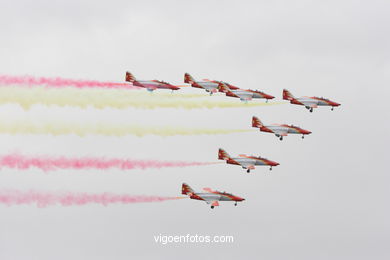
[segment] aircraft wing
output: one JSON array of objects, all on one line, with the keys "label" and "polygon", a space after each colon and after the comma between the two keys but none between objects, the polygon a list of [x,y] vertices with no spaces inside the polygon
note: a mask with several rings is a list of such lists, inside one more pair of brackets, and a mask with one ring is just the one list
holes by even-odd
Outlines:
[{"label": "aircraft wing", "polygon": [[209,200],[208,202],[206,199],[206,203],[208,204],[211,204],[211,206],[219,206],[219,202],[216,200],[211,200],[213,201]]},{"label": "aircraft wing", "polygon": [[214,201],[210,204],[213,206],[219,206],[219,202],[218,201]]},{"label": "aircraft wing", "polygon": [[302,101],[302,104],[307,107],[316,108],[317,108],[317,101],[311,101],[313,102],[309,101]]},{"label": "aircraft wing", "polygon": [[274,130],[273,133],[277,135],[283,136],[287,136],[288,132],[288,130]]},{"label": "aircraft wing", "polygon": [[209,91],[214,93],[217,92],[217,87],[211,86],[201,86],[202,88]]},{"label": "aircraft wing", "polygon": [[210,188],[209,188],[206,187],[202,189],[205,191],[211,193],[215,192]]},{"label": "aircraft wing", "polygon": [[244,92],[242,93],[235,93],[235,95],[239,97],[241,101],[248,101],[252,100],[253,94],[249,92]]},{"label": "aircraft wing", "polygon": [[240,166],[241,166],[246,169],[255,169],[255,166],[253,162],[239,162]]}]

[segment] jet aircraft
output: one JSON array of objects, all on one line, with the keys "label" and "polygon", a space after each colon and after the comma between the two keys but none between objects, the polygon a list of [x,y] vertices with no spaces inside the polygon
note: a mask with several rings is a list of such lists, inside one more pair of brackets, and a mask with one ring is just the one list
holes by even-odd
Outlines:
[{"label": "jet aircraft", "polygon": [[281,124],[268,125],[264,125],[257,117],[253,116],[252,119],[252,127],[259,128],[259,130],[263,132],[267,132],[275,134],[280,140],[283,140],[283,136],[287,136],[289,134],[302,134],[302,138],[304,138],[304,135],[312,134],[310,133],[312,132],[293,125]]},{"label": "jet aircraft", "polygon": [[233,158],[224,150],[220,148],[218,152],[218,159],[221,160],[225,160],[227,164],[231,164],[240,165],[242,168],[247,170],[247,173],[250,173],[250,170],[254,170],[256,165],[263,166],[270,166],[270,170],[272,170],[272,167],[275,166],[279,165],[279,163],[260,157],[244,155],[238,155],[238,157]]},{"label": "jet aircraft", "polygon": [[184,183],[182,185],[182,193],[183,195],[187,195],[192,199],[200,200],[204,201],[208,204],[211,204],[211,208],[212,210],[215,206],[219,206],[219,201],[233,201],[235,202],[235,206],[237,206],[237,202],[240,202],[245,200],[245,199],[234,195],[230,193],[215,191],[214,191],[209,188],[205,188],[202,190],[206,191],[202,193],[194,192],[194,191],[188,184]]},{"label": "jet aircraft", "polygon": [[238,89],[231,89],[229,86],[222,82],[219,82],[219,86],[218,87],[219,91],[225,93],[227,97],[228,96],[238,98],[242,101],[246,102],[251,100],[255,98],[258,99],[264,99],[268,102],[269,99],[273,99],[275,97],[273,96],[257,90],[253,90],[247,89],[249,90],[242,89],[236,88]]},{"label": "jet aircraft", "polygon": [[325,98],[321,97],[305,97],[295,98],[288,90],[284,89],[283,92],[283,99],[286,100],[290,101],[291,104],[302,105],[311,112],[313,112],[313,108],[317,108],[319,106],[332,106],[331,110],[333,111],[335,106],[336,107],[340,106],[340,104]]},{"label": "jet aircraft", "polygon": [[149,91],[151,92],[157,89],[169,89],[173,91],[175,90],[179,90],[181,88],[179,87],[166,82],[157,80],[137,80],[130,72],[126,72],[126,76],[125,80],[128,82],[132,83],[135,86],[145,88]]},{"label": "jet aircraft", "polygon": [[195,88],[199,88],[203,89],[211,95],[214,93],[218,92],[218,90],[219,82],[211,81],[206,79],[201,81],[196,81],[189,73],[185,73],[184,78],[184,82],[189,84],[193,87]]}]

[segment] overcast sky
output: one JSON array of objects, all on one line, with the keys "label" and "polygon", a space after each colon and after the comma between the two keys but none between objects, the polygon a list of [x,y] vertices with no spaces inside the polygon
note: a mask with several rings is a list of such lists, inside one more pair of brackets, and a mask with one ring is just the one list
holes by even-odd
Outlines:
[{"label": "overcast sky", "polygon": [[[153,121],[161,125],[218,128],[247,128],[254,114],[267,123],[294,123],[314,132],[305,139],[292,135],[281,142],[270,134],[256,132],[214,136],[166,137],[126,137],[17,135],[0,135],[0,154],[17,151],[30,154],[82,155],[148,159],[216,161],[218,147],[223,147],[233,155],[244,153],[264,156],[281,163],[271,172],[265,167],[259,167],[249,175],[238,166],[221,164],[194,168],[130,171],[110,170],[106,172],[93,170],[79,172],[68,170],[45,173],[37,169],[21,172],[5,168],[1,169],[0,188],[105,192],[169,196],[179,196],[182,182],[187,182],[197,190],[207,187],[231,192],[247,199],[236,207],[228,202],[213,210],[202,201],[182,200],[148,204],[68,207],[57,206],[41,209],[34,206],[0,206],[0,259],[142,259],[256,258],[271,259],[390,259],[390,229],[388,152],[390,127],[389,120],[389,45],[390,7],[387,1],[103,1],[12,1],[0,3],[0,74],[46,76],[122,82],[125,70],[131,70],[139,79],[160,79],[183,85],[183,74],[188,71],[195,77],[223,80],[244,88],[256,88],[281,99],[282,88],[287,88],[296,96],[324,96],[343,104],[333,112],[327,107],[321,107],[310,113],[301,106],[283,105],[236,109],[159,110],[115,109],[102,110],[37,106],[25,111],[15,104],[0,105],[1,120],[20,118],[39,121],[62,118],[112,123]],[[179,244],[161,245],[154,242],[153,235],[234,235],[234,244]],[[196,89],[186,89],[182,92],[201,93]]]}]

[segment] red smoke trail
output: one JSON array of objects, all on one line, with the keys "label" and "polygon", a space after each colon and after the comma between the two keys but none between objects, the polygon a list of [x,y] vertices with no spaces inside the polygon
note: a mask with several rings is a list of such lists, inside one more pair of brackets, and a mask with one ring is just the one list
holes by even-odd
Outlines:
[{"label": "red smoke trail", "polygon": [[5,167],[21,169],[28,169],[32,167],[36,167],[46,171],[60,169],[101,169],[118,168],[123,170],[152,168],[175,167],[180,167],[197,166],[215,164],[208,162],[167,162],[151,160],[142,160],[120,159],[109,159],[89,157],[74,158],[41,156],[37,157],[32,157],[15,154],[0,156],[0,168]]},{"label": "red smoke trail", "polygon": [[98,81],[84,80],[64,79],[59,77],[55,78],[47,78],[43,77],[37,78],[30,76],[18,76],[0,75],[0,84],[5,85],[16,85],[35,86],[60,87],[71,86],[79,88],[89,88],[93,87],[112,88],[120,88],[137,89],[139,88],[127,83],[103,82]]},{"label": "red smoke trail", "polygon": [[24,192],[15,190],[0,191],[0,203],[8,205],[35,204],[39,207],[44,207],[59,204],[63,206],[94,204],[100,204],[105,206],[116,203],[126,204],[152,202],[162,202],[168,200],[174,200],[183,198],[181,197],[171,197],[149,196],[144,196],[140,195],[136,196],[125,194],[97,193],[99,194],[63,192],[50,192],[28,191]]}]

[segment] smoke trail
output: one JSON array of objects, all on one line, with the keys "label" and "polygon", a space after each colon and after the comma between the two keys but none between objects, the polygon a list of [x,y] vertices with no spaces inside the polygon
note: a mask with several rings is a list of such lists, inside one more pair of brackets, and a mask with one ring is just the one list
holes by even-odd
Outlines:
[{"label": "smoke trail", "polygon": [[64,206],[96,204],[100,204],[106,206],[112,204],[126,204],[152,202],[161,202],[171,200],[181,199],[183,197],[172,197],[150,196],[137,195],[137,196],[125,194],[99,193],[95,194],[87,193],[57,192],[22,191],[14,190],[0,190],[0,203],[3,204],[10,205],[35,204],[39,207],[45,207],[58,204]]},{"label": "smoke trail", "polygon": [[[175,93],[171,94],[159,92],[150,94],[143,91],[129,91],[118,89],[103,90],[101,89],[74,89],[70,88],[64,89],[26,88],[22,88],[0,87],[0,104],[13,103],[20,104],[23,108],[28,109],[35,104],[66,106],[73,106],[83,108],[91,106],[100,109],[108,107],[122,109],[130,107],[144,109],[169,108],[178,108],[187,109],[206,108],[210,109],[215,108],[232,108],[239,107],[243,108],[283,104],[286,102],[272,102],[266,103],[256,100],[248,103],[244,103],[238,100],[223,96],[209,96],[202,94],[193,94]],[[188,99],[190,97],[194,98]]]},{"label": "smoke trail", "polygon": [[39,123],[23,120],[25,121],[10,121],[0,120],[0,133],[7,134],[51,134],[56,136],[59,135],[74,134],[80,136],[85,136],[91,134],[113,136],[117,136],[134,135],[140,137],[148,135],[165,136],[188,135],[207,135],[226,134],[248,132],[253,132],[253,129],[214,129],[171,127],[152,127],[121,124],[122,125],[117,125],[102,123],[85,123],[79,124],[71,122],[43,122]]},{"label": "smoke trail", "polygon": [[0,84],[5,85],[13,85],[34,86],[59,87],[65,87],[72,86],[78,88],[89,88],[94,87],[111,88],[115,88],[138,89],[138,87],[131,85],[133,84],[126,83],[104,82],[88,80],[82,80],[66,79],[58,77],[54,78],[39,77],[39,78],[34,77],[30,76],[18,76],[0,75]]},{"label": "smoke trail", "polygon": [[219,163],[217,162],[167,162],[152,160],[143,160],[121,159],[109,159],[92,157],[70,158],[62,157],[40,156],[25,156],[18,154],[11,154],[0,156],[0,168],[5,167],[14,168],[22,170],[28,169],[34,167],[41,169],[45,171],[61,169],[99,169],[103,170],[113,168],[117,168],[123,170],[152,168],[175,167],[180,167],[199,166]]}]

